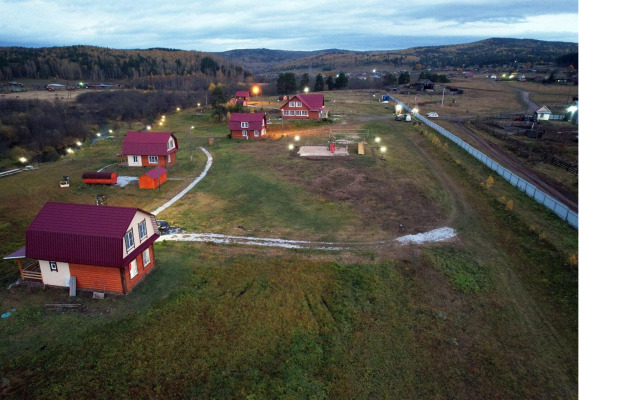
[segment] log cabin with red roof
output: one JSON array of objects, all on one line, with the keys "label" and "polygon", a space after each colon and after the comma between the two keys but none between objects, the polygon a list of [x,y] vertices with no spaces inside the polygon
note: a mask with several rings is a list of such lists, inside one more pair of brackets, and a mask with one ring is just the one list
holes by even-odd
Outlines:
[{"label": "log cabin with red roof", "polygon": [[262,139],[266,137],[266,113],[232,113],[229,119],[228,127],[229,125],[230,134],[232,139],[242,139],[246,140],[253,139]]},{"label": "log cabin with red roof", "polygon": [[161,132],[136,131],[132,132],[128,132],[122,144],[122,151],[119,155],[120,163],[128,166],[151,167],[160,166],[167,167],[173,164],[176,160],[176,153],[178,149],[178,142],[175,136],[170,132]]},{"label": "log cabin with red roof", "polygon": [[289,100],[283,105],[280,107],[283,119],[320,119],[328,117],[328,110],[324,108],[324,95],[322,94],[312,93],[314,94],[298,94],[289,98]]},{"label": "log cabin with red roof", "polygon": [[67,203],[47,202],[26,230],[26,246],[3,258],[17,260],[22,280],[29,283],[36,283],[54,287],[69,287],[74,276],[77,290],[94,291],[105,293],[125,294],[132,290],[146,275],[154,269],[155,261],[153,244],[160,235],[154,215],[138,208],[105,206]]}]

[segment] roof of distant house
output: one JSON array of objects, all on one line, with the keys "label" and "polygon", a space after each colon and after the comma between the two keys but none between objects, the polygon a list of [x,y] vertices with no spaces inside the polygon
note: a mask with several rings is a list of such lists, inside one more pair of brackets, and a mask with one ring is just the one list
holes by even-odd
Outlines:
[{"label": "roof of distant house", "polygon": [[243,97],[247,98],[251,96],[250,95],[249,91],[236,91],[235,97]]},{"label": "roof of distant house", "polygon": [[159,235],[153,232],[149,232],[148,239],[125,257],[123,257],[123,239],[131,222],[138,211],[153,215],[139,208],[127,207],[99,206],[95,205],[53,202],[47,202],[29,226],[26,233],[26,257],[34,259],[73,263],[78,264],[117,267],[124,267],[138,254],[147,247],[146,243],[152,243]]},{"label": "roof of distant house", "polygon": [[[228,125],[230,130],[261,130],[263,126],[263,123],[266,119],[266,113],[232,113],[229,119],[229,123]],[[249,122],[248,127],[242,127],[241,124],[243,122]]]},{"label": "roof of distant house", "polygon": [[551,114],[551,111],[545,106],[543,106],[536,110],[536,113],[545,114]]},{"label": "roof of distant house", "polygon": [[308,93],[306,94],[297,94],[289,99],[291,102],[294,98],[298,98],[310,111],[318,111],[324,108],[324,95],[316,93]]},{"label": "roof of distant house", "polygon": [[[122,146],[122,154],[127,155],[168,155],[178,150],[178,142],[174,135],[170,132],[165,132],[133,131],[127,133]],[[174,148],[170,150],[167,150],[167,143],[172,136],[174,140]]]}]

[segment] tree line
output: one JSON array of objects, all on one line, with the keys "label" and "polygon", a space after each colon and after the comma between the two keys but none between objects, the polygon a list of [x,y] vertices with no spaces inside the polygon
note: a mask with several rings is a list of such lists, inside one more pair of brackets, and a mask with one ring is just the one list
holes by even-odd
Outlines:
[{"label": "tree line", "polygon": [[279,74],[276,84],[276,90],[278,94],[291,94],[297,92],[303,92],[307,88],[311,91],[335,90],[346,89],[349,85],[349,79],[343,72],[339,73],[334,81],[333,74],[325,77],[320,73],[316,75],[313,87],[311,87],[311,76],[307,73],[303,74],[298,82],[295,74],[291,72]]},{"label": "tree line", "polygon": [[26,157],[41,162],[56,161],[68,146],[74,146],[77,141],[84,141],[95,136],[96,131],[112,127],[117,128],[119,124],[140,121],[146,123],[152,122],[158,115],[172,111],[177,107],[186,108],[205,101],[205,96],[210,95],[206,90],[185,92],[151,91],[121,91],[89,92],[79,95],[73,104],[59,101],[8,99],[0,100],[0,164],[4,167],[16,163],[19,157]]},{"label": "tree line", "polygon": [[12,80],[24,78],[37,79],[46,79],[55,78],[73,80],[106,81],[133,79],[149,76],[185,76],[200,74],[220,81],[244,79],[251,74],[239,65],[235,65],[218,55],[211,53],[154,48],[146,50],[122,50],[88,46],[67,46],[65,47],[40,48],[6,47],[0,48],[0,80]]}]

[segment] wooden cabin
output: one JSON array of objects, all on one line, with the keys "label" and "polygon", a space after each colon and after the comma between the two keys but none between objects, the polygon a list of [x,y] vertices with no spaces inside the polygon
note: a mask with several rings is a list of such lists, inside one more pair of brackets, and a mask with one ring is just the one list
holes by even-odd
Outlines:
[{"label": "wooden cabin", "polygon": [[328,111],[324,107],[324,95],[322,94],[312,93],[314,94],[298,94],[293,96],[284,104],[280,108],[282,114],[282,118],[287,119],[317,119],[326,118],[328,115]]},{"label": "wooden cabin", "polygon": [[135,132],[128,132],[122,144],[122,151],[119,155],[123,164],[128,166],[147,167],[160,166],[167,167],[175,163],[178,149],[178,142],[175,136],[169,132],[133,131]]},{"label": "wooden cabin", "polygon": [[228,128],[229,126],[230,134],[232,139],[242,139],[246,140],[253,139],[261,139],[266,137],[266,113],[232,113],[229,119]]},{"label": "wooden cabin", "polygon": [[28,227],[26,233],[26,246],[3,258],[17,260],[22,280],[29,283],[35,283],[49,287],[68,288],[73,280],[77,289],[81,290],[106,293],[125,294],[129,292],[150,272],[154,269],[155,263],[153,244],[160,235],[155,216],[148,212],[137,208],[51,202],[47,202]]}]

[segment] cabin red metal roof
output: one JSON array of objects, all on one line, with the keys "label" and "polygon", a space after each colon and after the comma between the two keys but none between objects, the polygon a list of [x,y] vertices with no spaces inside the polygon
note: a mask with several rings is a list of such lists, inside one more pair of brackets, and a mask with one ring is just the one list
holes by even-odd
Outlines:
[{"label": "cabin red metal roof", "polygon": [[235,98],[240,97],[249,98],[250,96],[250,95],[249,91],[236,91]]},{"label": "cabin red metal roof", "polygon": [[324,108],[324,94],[312,93],[313,94],[306,93],[308,94],[298,94],[291,97],[283,106],[279,107],[282,108],[288,105],[290,101],[292,101],[297,98],[299,100],[311,111],[318,111]]},{"label": "cabin red metal roof", "polygon": [[[135,214],[139,211],[154,216],[139,208],[125,207],[101,206],[82,204],[47,202],[26,230],[26,258],[55,261],[89,265],[116,267],[123,267],[126,263],[126,259],[131,257],[133,253],[140,253],[147,246],[141,245],[123,259],[123,238]],[[149,237],[145,243],[152,243],[159,236],[156,232]]]},{"label": "cabin red metal roof", "polygon": [[[230,130],[261,130],[263,126],[263,120],[266,126],[266,113],[232,113],[229,119],[229,123],[228,125]],[[246,127],[241,127],[241,122],[248,122],[250,126]]]},{"label": "cabin red metal roof", "polygon": [[153,179],[157,179],[162,175],[166,173],[167,171],[166,169],[160,166],[158,166],[144,174]]},{"label": "cabin red metal roof", "polygon": [[[122,149],[122,155],[150,155],[165,156],[178,150],[178,142],[175,136],[170,132],[152,132],[146,131],[140,132],[136,131],[128,132],[123,142]],[[175,146],[172,150],[168,151],[167,146],[170,138],[173,138]]]}]

